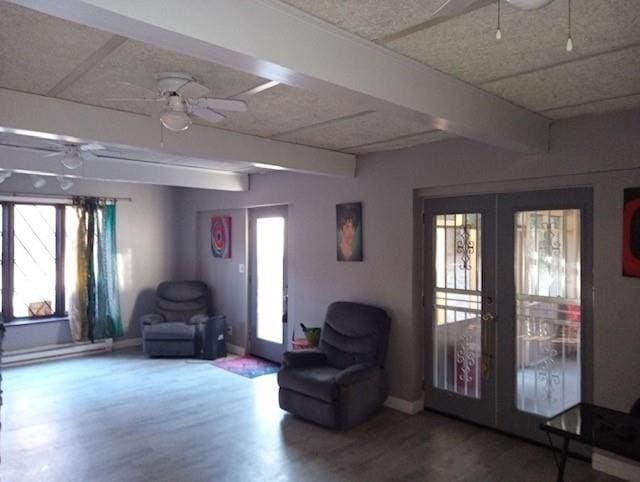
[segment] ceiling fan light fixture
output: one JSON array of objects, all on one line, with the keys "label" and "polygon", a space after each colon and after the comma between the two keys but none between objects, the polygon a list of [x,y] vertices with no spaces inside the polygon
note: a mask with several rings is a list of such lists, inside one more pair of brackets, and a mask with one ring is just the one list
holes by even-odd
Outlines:
[{"label": "ceiling fan light fixture", "polygon": [[39,189],[45,186],[46,182],[45,178],[41,176],[33,174],[30,175],[31,181],[31,182],[34,188]]},{"label": "ceiling fan light fixture", "polygon": [[69,178],[62,176],[56,176],[57,179],[59,183],[60,187],[63,191],[66,191],[72,187],[74,183]]},{"label": "ceiling fan light fixture", "polygon": [[160,117],[160,121],[165,128],[172,131],[183,131],[189,128],[192,122],[191,118],[189,116],[186,112],[182,111],[177,111],[170,108],[165,111]]},{"label": "ceiling fan light fixture", "polygon": [[61,162],[63,166],[71,170],[74,170],[79,168],[82,166],[83,160],[75,149],[68,153],[62,158]]},{"label": "ceiling fan light fixture", "polygon": [[552,0],[506,0],[507,3],[516,8],[522,10],[535,10],[540,9],[551,3]]}]

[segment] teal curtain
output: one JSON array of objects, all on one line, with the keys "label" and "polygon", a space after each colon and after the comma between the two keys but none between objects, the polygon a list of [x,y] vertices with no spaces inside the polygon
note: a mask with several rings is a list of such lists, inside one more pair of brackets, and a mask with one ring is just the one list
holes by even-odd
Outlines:
[{"label": "teal curtain", "polygon": [[76,341],[88,339],[92,341],[123,335],[123,328],[121,319],[118,286],[116,234],[116,205],[93,198],[79,198],[73,201],[78,216],[76,267],[76,286],[71,298],[70,317],[70,324],[73,337]]},{"label": "teal curtain", "polygon": [[100,222],[98,228],[97,264],[98,268],[96,300],[96,327],[95,332],[106,338],[123,336],[123,328],[120,313],[120,306],[118,286],[116,231],[116,204],[105,204],[100,207]]}]

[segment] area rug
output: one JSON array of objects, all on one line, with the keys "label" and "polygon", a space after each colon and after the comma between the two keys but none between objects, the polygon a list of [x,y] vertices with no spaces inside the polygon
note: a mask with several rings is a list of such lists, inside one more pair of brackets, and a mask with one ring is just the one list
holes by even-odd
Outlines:
[{"label": "area rug", "polygon": [[263,359],[250,356],[241,356],[237,357],[228,357],[213,361],[213,365],[225,370],[242,376],[248,378],[255,378],[260,376],[277,372],[280,367],[278,364]]}]

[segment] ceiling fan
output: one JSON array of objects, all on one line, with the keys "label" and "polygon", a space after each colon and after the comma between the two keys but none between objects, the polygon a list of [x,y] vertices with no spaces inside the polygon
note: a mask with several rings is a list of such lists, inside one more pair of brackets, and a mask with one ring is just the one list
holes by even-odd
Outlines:
[{"label": "ceiling fan", "polygon": [[182,131],[188,129],[192,122],[192,115],[211,123],[223,121],[225,117],[219,110],[225,111],[246,112],[247,104],[242,100],[205,97],[211,90],[199,83],[190,74],[174,72],[164,72],[156,75],[157,92],[126,82],[120,82],[121,84],[135,87],[151,93],[154,97],[124,98],[110,98],[104,100],[113,101],[126,101],[159,102],[164,103],[164,109],[159,118],[163,126],[172,131]]},{"label": "ceiling fan", "polygon": [[64,167],[72,170],[80,168],[84,160],[85,161],[95,160],[99,158],[92,152],[107,149],[103,146],[96,143],[91,143],[87,144],[60,144],[57,146],[61,149],[57,152],[48,153],[42,157],[47,158],[62,156],[61,162]]},{"label": "ceiling fan", "polygon": [[[435,12],[431,15],[431,19],[443,17],[453,17],[464,14],[476,4],[487,4],[487,0],[445,0]],[[521,10],[537,10],[551,3],[554,0],[506,0],[506,2],[512,6]]]},{"label": "ceiling fan", "polygon": [[[461,15],[470,11],[493,2],[493,0],[445,0],[438,9],[431,15],[430,20],[442,19],[455,17]],[[508,4],[517,9],[525,11],[529,11],[538,10],[550,4],[553,0],[504,0]],[[568,36],[566,46],[567,53],[573,51],[573,44],[571,32],[571,0],[568,0]],[[499,40],[503,37],[500,27],[500,9],[502,0],[498,0],[498,21],[496,33],[496,39]]]}]

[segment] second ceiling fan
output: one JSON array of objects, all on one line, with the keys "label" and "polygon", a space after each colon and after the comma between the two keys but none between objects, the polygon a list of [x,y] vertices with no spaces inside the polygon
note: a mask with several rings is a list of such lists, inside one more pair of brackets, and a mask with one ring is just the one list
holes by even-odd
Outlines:
[{"label": "second ceiling fan", "polygon": [[159,119],[163,126],[172,131],[182,131],[188,129],[192,122],[192,116],[196,117],[211,123],[221,122],[227,117],[218,111],[247,112],[247,103],[242,100],[205,97],[211,90],[207,87],[195,81],[190,74],[175,72],[165,72],[156,74],[157,92],[126,82],[119,83],[141,89],[153,94],[153,97],[114,98],[104,99],[110,101],[159,102],[164,103],[164,108],[160,115]]}]

